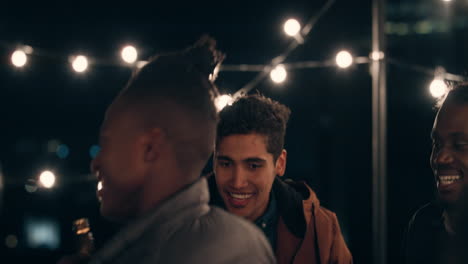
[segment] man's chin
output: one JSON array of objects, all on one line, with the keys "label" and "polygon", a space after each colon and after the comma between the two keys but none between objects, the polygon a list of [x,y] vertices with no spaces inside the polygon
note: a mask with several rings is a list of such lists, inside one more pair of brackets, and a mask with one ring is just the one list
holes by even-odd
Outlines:
[{"label": "man's chin", "polygon": [[449,194],[437,192],[437,197],[436,201],[439,206],[444,209],[453,209],[457,207],[458,203],[458,199],[457,199],[455,194]]}]

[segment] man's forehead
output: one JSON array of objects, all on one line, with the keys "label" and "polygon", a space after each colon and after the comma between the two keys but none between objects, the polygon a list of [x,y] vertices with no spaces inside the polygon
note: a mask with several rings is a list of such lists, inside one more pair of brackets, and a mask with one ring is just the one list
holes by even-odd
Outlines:
[{"label": "man's forehead", "polygon": [[447,134],[457,135],[464,134],[468,134],[468,104],[447,104],[442,106],[437,115],[435,119],[432,132],[434,135],[442,133]]},{"label": "man's forehead", "polygon": [[257,134],[237,134],[224,137],[218,143],[216,147],[216,156],[223,156],[228,157],[231,159],[236,159],[241,160],[258,158],[259,159],[266,159],[272,154],[268,152],[266,143],[266,136],[261,135]]}]

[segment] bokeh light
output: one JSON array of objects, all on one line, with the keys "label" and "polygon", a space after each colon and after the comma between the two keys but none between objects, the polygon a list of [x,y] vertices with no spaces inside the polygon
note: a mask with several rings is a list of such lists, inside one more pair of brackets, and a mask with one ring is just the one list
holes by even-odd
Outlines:
[{"label": "bokeh light", "polygon": [[70,152],[69,148],[68,146],[64,144],[60,144],[57,148],[56,150],[56,154],[59,158],[64,159],[68,157]]},{"label": "bokeh light", "polygon": [[26,65],[27,61],[27,56],[25,52],[21,50],[17,50],[13,52],[11,56],[11,61],[14,66],[18,67],[22,67]]},{"label": "bokeh light", "polygon": [[336,56],[336,64],[341,68],[348,68],[353,62],[353,58],[351,54],[347,51],[343,50],[344,51],[340,51]]},{"label": "bokeh light", "polygon": [[441,79],[434,79],[431,83],[429,88],[431,93],[433,97],[437,98],[441,97],[447,93],[448,89],[448,87],[445,82]]},{"label": "bokeh light", "polygon": [[11,248],[16,248],[18,244],[18,241],[17,236],[13,235],[7,235],[5,239],[5,243],[6,247]]},{"label": "bokeh light", "polygon": [[295,19],[288,19],[285,23],[283,28],[286,34],[290,36],[294,36],[298,34],[301,28],[301,26],[299,22]]},{"label": "bokeh light", "polygon": [[137,59],[138,55],[138,53],[135,47],[131,46],[127,46],[123,48],[121,52],[121,56],[124,62],[131,64],[135,63]]},{"label": "bokeh light", "polygon": [[100,147],[97,145],[92,145],[89,150],[89,154],[92,159],[96,158],[96,157],[98,154],[100,150]]},{"label": "bokeh light", "polygon": [[37,181],[33,179],[28,179],[25,185],[25,190],[30,193],[36,192],[38,188],[37,183]]},{"label": "bokeh light", "polygon": [[42,172],[39,177],[39,180],[42,186],[46,188],[51,188],[53,187],[55,183],[56,177],[54,173],[48,170],[46,170]]},{"label": "bokeh light", "polygon": [[371,54],[371,59],[375,61],[384,59],[385,56],[383,52],[381,51],[373,51]]},{"label": "bokeh light", "polygon": [[80,55],[75,57],[72,63],[72,66],[75,71],[79,73],[82,73],[86,71],[88,67],[88,61],[86,57],[84,56]]},{"label": "bokeh light", "polygon": [[230,105],[233,103],[233,97],[229,95],[226,94],[218,96],[215,100],[215,105],[218,111],[221,111],[225,106]]},{"label": "bokeh light", "polygon": [[274,83],[281,83],[285,81],[287,76],[287,74],[286,70],[283,65],[277,65],[270,73],[270,77]]}]

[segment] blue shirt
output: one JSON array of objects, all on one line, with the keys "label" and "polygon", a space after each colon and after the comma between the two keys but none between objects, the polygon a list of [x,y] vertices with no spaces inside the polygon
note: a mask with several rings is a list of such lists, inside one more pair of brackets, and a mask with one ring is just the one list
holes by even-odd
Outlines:
[{"label": "blue shirt", "polygon": [[264,233],[270,243],[271,246],[275,251],[277,235],[278,212],[275,196],[272,191],[270,193],[270,200],[266,210],[263,215],[258,218],[255,223]]}]

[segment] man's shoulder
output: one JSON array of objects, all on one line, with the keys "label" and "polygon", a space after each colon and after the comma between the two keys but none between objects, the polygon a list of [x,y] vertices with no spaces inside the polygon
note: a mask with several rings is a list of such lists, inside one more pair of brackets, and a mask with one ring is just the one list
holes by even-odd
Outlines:
[{"label": "man's shoulder", "polygon": [[220,230],[224,232],[234,233],[241,232],[247,232],[242,236],[246,237],[251,236],[262,236],[262,233],[260,229],[252,223],[240,217],[230,213],[222,209],[215,206],[211,206],[210,212],[205,216],[207,223],[212,224],[213,231]]},{"label": "man's shoulder", "polygon": [[164,259],[178,260],[173,263],[183,263],[183,260],[190,260],[191,263],[238,263],[246,261],[249,263],[274,263],[274,255],[266,239],[263,234],[255,225],[239,217],[226,212],[218,207],[211,207],[208,213],[196,219],[192,222],[187,222],[177,231],[173,235],[166,244],[164,251]]},{"label": "man's shoulder", "polygon": [[434,202],[431,202],[424,205],[417,209],[411,218],[410,222],[410,226],[418,225],[432,225],[437,224],[440,222],[442,215],[442,209],[435,204]]}]

